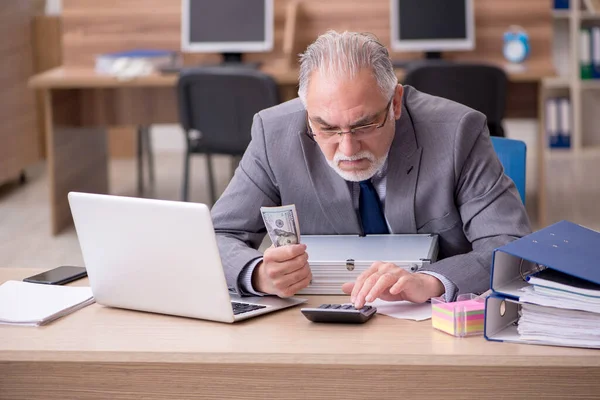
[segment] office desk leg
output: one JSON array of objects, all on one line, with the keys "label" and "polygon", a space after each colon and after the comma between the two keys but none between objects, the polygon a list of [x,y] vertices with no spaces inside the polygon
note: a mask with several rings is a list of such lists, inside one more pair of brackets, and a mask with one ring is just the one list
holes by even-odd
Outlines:
[{"label": "office desk leg", "polygon": [[72,224],[72,219],[67,196],[70,191],[78,191],[94,193],[108,193],[108,160],[107,133],[105,128],[92,128],[80,127],[81,121],[71,120],[78,117],[77,109],[79,105],[77,92],[62,91],[57,93],[46,91],[44,95],[44,118],[46,125],[47,167],[49,182],[49,196],[51,212],[51,230],[54,235],[58,234],[65,228]]}]

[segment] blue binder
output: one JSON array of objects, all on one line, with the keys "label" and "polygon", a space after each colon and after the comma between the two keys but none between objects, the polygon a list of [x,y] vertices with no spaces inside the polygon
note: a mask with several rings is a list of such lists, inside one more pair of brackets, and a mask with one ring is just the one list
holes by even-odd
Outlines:
[{"label": "blue binder", "polygon": [[569,0],[554,0],[554,9],[569,9]]},{"label": "blue binder", "polygon": [[600,258],[600,233],[568,221],[561,221],[494,250],[492,261],[491,283],[492,295],[486,299],[486,311],[484,327],[484,335],[487,340],[525,343],[518,334],[516,323],[519,317],[519,298],[522,288],[529,285],[526,276],[545,269],[550,269],[600,285],[600,267],[597,262]]},{"label": "blue binder", "polygon": [[491,288],[494,293],[511,298],[518,298],[521,288],[528,285],[524,278],[528,275],[544,268],[554,269],[572,276],[600,284],[600,268],[598,264],[600,257],[600,233],[568,221],[561,221],[494,250],[492,262]]}]

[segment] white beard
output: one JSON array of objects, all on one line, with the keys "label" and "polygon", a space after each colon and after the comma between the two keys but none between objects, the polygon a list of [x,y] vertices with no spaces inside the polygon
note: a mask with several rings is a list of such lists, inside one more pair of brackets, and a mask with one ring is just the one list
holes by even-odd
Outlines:
[{"label": "white beard", "polygon": [[[349,157],[337,152],[335,154],[333,160],[327,160],[330,167],[344,179],[348,181],[358,182],[371,179],[384,164],[387,158],[387,153],[378,159],[371,153],[367,151],[361,151]],[[340,161],[354,161],[361,159],[366,159],[370,162],[370,166],[366,169],[362,170],[348,171],[342,170],[339,166]]]}]

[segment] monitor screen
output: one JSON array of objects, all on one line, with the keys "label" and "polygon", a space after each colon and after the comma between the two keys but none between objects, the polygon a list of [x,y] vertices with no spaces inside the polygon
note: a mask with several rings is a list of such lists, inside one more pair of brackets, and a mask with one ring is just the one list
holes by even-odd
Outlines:
[{"label": "monitor screen", "polygon": [[391,0],[392,4],[391,22],[392,26],[392,49],[399,50],[433,51],[454,50],[468,50],[474,48],[474,34],[473,7],[472,0]]},{"label": "monitor screen", "polygon": [[272,49],[273,43],[273,0],[182,0],[182,47],[185,51],[208,52],[237,52],[268,51]]}]

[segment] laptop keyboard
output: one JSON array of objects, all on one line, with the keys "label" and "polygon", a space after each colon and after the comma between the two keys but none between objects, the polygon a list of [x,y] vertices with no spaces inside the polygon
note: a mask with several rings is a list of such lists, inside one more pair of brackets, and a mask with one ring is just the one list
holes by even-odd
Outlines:
[{"label": "laptop keyboard", "polygon": [[235,302],[231,302],[233,310],[234,315],[236,315],[256,310],[266,308],[266,306],[253,304]]}]

